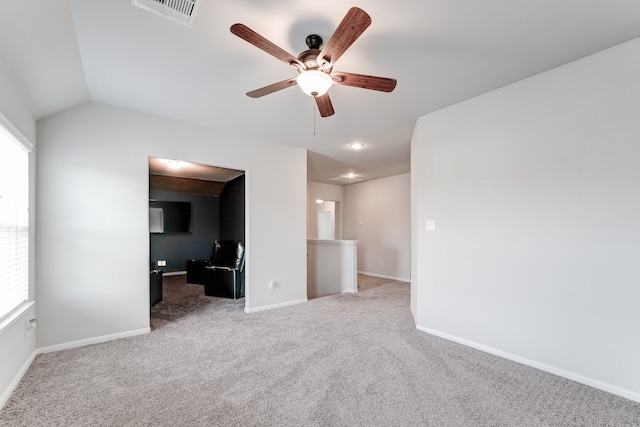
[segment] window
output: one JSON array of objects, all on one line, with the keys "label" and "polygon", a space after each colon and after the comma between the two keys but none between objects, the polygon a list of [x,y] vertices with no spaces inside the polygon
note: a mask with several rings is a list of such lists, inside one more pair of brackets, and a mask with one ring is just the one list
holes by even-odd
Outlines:
[{"label": "window", "polygon": [[31,149],[31,145],[10,123],[4,115],[0,114],[0,320],[28,299],[29,223],[28,202],[29,198],[28,169],[28,154]]}]

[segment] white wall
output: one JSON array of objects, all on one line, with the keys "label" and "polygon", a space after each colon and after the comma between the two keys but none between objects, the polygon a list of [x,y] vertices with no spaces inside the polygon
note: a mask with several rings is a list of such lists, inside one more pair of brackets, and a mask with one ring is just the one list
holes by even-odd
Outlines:
[{"label": "white wall", "polygon": [[[147,331],[149,326],[148,156],[166,157],[242,170],[246,171],[247,264],[246,277],[246,310],[250,311],[306,301],[306,151],[298,148],[219,132],[213,129],[99,104],[88,104],[38,121],[40,150],[38,160],[38,301],[39,330],[37,346],[51,349]],[[276,281],[276,291],[267,292],[268,281]]]},{"label": "white wall", "polygon": [[[638,334],[640,318],[640,38],[548,72],[420,118],[412,140],[413,210],[413,268],[416,322],[422,329],[555,372],[640,401],[640,340]],[[425,220],[436,220],[436,231],[425,231]]]},{"label": "white wall", "polygon": [[335,214],[337,222],[337,239],[343,238],[344,232],[343,222],[344,210],[344,187],[340,185],[336,185],[309,181],[307,184],[307,237],[313,239],[318,239],[317,218],[317,212],[321,206],[316,203],[317,199],[337,202],[335,206]]},{"label": "white wall", "polygon": [[[35,221],[36,131],[36,122],[31,112],[29,98],[17,79],[7,67],[0,57],[0,110],[19,131],[35,146],[29,156],[30,168],[30,251],[29,257],[30,263],[30,270],[29,275],[30,291],[29,295],[31,300],[35,299],[35,247],[36,225]],[[36,317],[36,305],[32,305],[28,310],[24,312],[11,324],[0,329],[0,408],[4,404],[34,356],[36,339],[34,330],[25,335],[25,325],[28,320]]]},{"label": "white wall", "polygon": [[358,270],[364,273],[407,281],[411,280],[411,220],[410,199],[411,177],[409,173],[345,186],[344,230],[346,239],[358,240]]},{"label": "white wall", "polygon": [[308,263],[307,270],[307,286],[309,299],[349,292],[358,292],[357,273],[357,241],[348,240],[320,240],[308,239],[307,244]]}]

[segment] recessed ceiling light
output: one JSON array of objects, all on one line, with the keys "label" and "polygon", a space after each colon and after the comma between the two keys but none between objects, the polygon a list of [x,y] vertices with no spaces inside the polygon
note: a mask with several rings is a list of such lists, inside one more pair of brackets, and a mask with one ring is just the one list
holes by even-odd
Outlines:
[{"label": "recessed ceiling light", "polygon": [[179,161],[175,160],[168,160],[167,162],[167,166],[172,169],[179,169],[182,165],[183,164]]},{"label": "recessed ceiling light", "polygon": [[350,178],[355,178],[356,176],[356,174],[351,172],[352,173],[348,173],[344,175],[343,176],[343,177]]},{"label": "recessed ceiling light", "polygon": [[360,143],[351,143],[349,147],[354,150],[359,150],[363,148],[364,148],[364,144]]},{"label": "recessed ceiling light", "polygon": [[321,204],[325,201],[321,199],[316,199],[316,203]]}]

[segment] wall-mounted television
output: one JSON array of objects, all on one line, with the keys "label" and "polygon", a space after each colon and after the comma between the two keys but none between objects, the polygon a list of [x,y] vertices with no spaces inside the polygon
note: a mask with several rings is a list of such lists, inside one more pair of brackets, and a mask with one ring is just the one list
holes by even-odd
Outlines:
[{"label": "wall-mounted television", "polygon": [[150,233],[192,233],[192,207],[190,202],[169,201],[149,200],[149,229]]}]

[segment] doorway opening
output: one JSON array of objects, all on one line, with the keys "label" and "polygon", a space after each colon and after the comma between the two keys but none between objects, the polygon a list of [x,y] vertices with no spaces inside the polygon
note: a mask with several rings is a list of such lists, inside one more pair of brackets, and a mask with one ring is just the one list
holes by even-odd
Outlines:
[{"label": "doorway opening", "polygon": [[[198,292],[204,294],[204,282],[191,283],[187,279],[187,264],[193,260],[212,261],[214,242],[226,241],[246,248],[245,227],[246,210],[245,171],[212,166],[172,159],[149,157],[149,206],[150,306],[155,306],[176,292],[164,292],[167,286],[180,286],[190,288],[195,301],[199,299]],[[244,278],[245,264],[243,251],[243,266],[236,272]],[[242,287],[242,297],[244,292],[244,280],[237,285]],[[239,301],[244,307],[244,298]],[[201,300],[206,303],[209,296]]]}]

